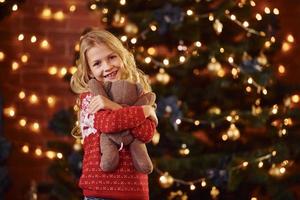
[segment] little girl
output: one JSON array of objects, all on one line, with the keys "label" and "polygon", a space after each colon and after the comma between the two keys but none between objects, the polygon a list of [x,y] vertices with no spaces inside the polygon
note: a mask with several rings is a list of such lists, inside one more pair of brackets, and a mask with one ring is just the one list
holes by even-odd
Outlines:
[{"label": "little girl", "polygon": [[109,32],[102,30],[93,30],[80,37],[80,55],[77,72],[72,76],[71,83],[72,90],[80,95],[81,102],[80,107],[79,123],[84,142],[83,145],[84,153],[82,174],[80,178],[79,185],[82,189],[86,200],[99,200],[103,199],[126,200],[145,200],[149,199],[148,183],[148,178],[147,174],[140,173],[135,170],[128,148],[123,148],[120,152],[120,158],[119,167],[113,172],[109,173],[101,171],[100,164],[101,156],[99,135],[104,132],[109,133],[119,132],[125,130],[130,130],[133,136],[144,142],[149,142],[153,136],[156,125],[154,122],[156,116],[154,108],[150,106],[136,106],[124,107],[100,95],[96,96],[92,96],[88,87],[88,82],[92,77],[100,81],[114,81],[122,79],[141,84],[147,93],[151,90],[150,86],[143,72],[136,67],[133,55],[122,45],[121,41]]}]

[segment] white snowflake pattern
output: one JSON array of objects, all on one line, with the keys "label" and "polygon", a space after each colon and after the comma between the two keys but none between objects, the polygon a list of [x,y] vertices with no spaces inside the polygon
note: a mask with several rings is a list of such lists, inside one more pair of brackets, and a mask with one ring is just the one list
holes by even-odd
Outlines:
[{"label": "white snowflake pattern", "polygon": [[91,95],[88,95],[83,99],[82,104],[82,108],[80,114],[80,128],[82,133],[83,139],[91,134],[98,132],[96,131],[98,130],[94,128],[94,121],[95,115],[93,114],[89,114],[87,111],[87,109],[92,97]]}]

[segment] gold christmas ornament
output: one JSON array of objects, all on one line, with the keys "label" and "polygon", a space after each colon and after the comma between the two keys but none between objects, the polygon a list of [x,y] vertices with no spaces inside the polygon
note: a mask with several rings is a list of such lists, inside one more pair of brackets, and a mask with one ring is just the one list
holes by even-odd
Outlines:
[{"label": "gold christmas ornament", "polygon": [[162,67],[159,71],[159,72],[156,76],[157,81],[163,84],[168,84],[170,80],[170,75],[166,73],[164,69]]},{"label": "gold christmas ornament", "polygon": [[217,18],[214,22],[213,27],[216,32],[218,35],[222,32],[223,28],[223,25]]},{"label": "gold christmas ornament", "polygon": [[130,22],[129,22],[125,25],[124,29],[127,34],[133,36],[131,35],[136,35],[138,32],[138,28],[134,23]]},{"label": "gold christmas ornament", "polygon": [[264,53],[260,53],[259,57],[257,57],[257,60],[260,65],[266,65],[268,62],[267,58]]},{"label": "gold christmas ornament", "polygon": [[240,132],[235,125],[236,124],[231,123],[229,129],[228,128],[227,133],[228,139],[235,140],[239,139],[240,137]]},{"label": "gold christmas ornament", "polygon": [[114,14],[113,19],[112,25],[115,27],[123,27],[125,25],[126,19],[125,15],[121,14],[119,10]]},{"label": "gold christmas ornament", "polygon": [[210,63],[208,63],[207,67],[209,71],[216,73],[222,69],[222,68],[221,64],[217,61],[215,57],[212,57],[210,61]]},{"label": "gold christmas ornament", "polygon": [[217,199],[217,198],[220,193],[220,191],[214,186],[213,186],[210,192],[210,194],[213,199]]},{"label": "gold christmas ornament", "polygon": [[211,107],[208,111],[209,114],[214,115],[220,115],[221,113],[221,109],[219,107],[215,106]]},{"label": "gold christmas ornament", "polygon": [[161,186],[161,187],[166,188],[168,188],[172,186],[174,182],[174,180],[172,176],[170,176],[168,172],[165,172],[161,177],[160,175],[159,182]]}]

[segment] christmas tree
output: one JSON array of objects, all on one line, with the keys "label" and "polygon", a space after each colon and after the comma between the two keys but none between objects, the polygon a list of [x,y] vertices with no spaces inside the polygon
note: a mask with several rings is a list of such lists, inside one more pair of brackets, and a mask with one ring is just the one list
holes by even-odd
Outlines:
[{"label": "christmas tree", "polygon": [[[282,38],[278,33],[279,27],[278,16],[280,11],[276,8],[258,6],[258,2],[245,0],[235,1],[227,0],[175,0],[163,1],[151,0],[147,1],[135,0],[99,0],[89,2],[88,6],[91,12],[100,11],[100,18],[108,30],[117,35],[134,54],[138,67],[148,74],[153,89],[157,96],[157,114],[160,121],[152,142],[148,144],[148,149],[155,166],[155,172],[150,175],[150,199],[298,199],[295,190],[299,184],[298,162],[300,149],[297,143],[299,126],[299,86],[288,86],[280,82],[278,77],[284,75],[285,67],[275,62],[276,55],[289,50],[294,41],[293,35]],[[80,139],[76,139],[73,149],[69,146],[65,150],[59,149],[68,159],[58,161],[52,171],[59,186],[56,191],[57,196],[67,196],[75,199],[74,187],[68,179],[70,173],[65,173],[63,169],[71,169],[79,178],[80,174],[82,156]],[[74,121],[73,109],[58,112],[49,123],[51,130],[60,133],[69,134]]]},{"label": "christmas tree", "polygon": [[106,0],[101,1],[90,1],[89,6],[92,11],[100,9],[102,22],[106,25],[107,29],[117,35],[134,53],[138,66],[148,75],[153,89],[157,96],[157,114],[160,119],[152,144],[147,145],[155,166],[155,172],[150,177],[150,199],[296,199],[291,189],[299,184],[299,174],[297,170],[299,154],[297,118],[299,117],[299,96],[295,93],[300,87],[288,87],[278,81],[277,77],[285,72],[285,68],[274,62],[274,57],[282,51],[288,51],[294,40],[291,34],[286,38],[280,38],[277,34],[279,27],[278,21],[279,9],[266,7],[262,11],[255,1],[193,0],[146,1]]}]

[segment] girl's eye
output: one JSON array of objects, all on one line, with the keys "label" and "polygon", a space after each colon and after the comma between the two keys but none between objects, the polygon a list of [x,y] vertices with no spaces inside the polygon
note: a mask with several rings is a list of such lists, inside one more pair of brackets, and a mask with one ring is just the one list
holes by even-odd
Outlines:
[{"label": "girl's eye", "polygon": [[101,63],[99,62],[95,62],[93,66],[95,67],[99,65]]},{"label": "girl's eye", "polygon": [[118,56],[115,55],[113,55],[108,58],[113,59],[114,59]]}]

